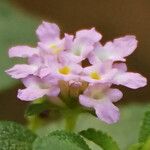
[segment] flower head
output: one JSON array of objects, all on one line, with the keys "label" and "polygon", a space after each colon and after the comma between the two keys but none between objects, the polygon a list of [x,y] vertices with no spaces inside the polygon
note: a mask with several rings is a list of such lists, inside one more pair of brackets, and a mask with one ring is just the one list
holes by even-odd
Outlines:
[{"label": "flower head", "polygon": [[[135,89],[145,86],[147,81],[143,76],[137,73],[127,72],[127,67],[125,63],[126,57],[132,53],[138,45],[135,36],[131,35],[125,36],[114,40],[103,45],[100,42],[102,35],[95,30],[95,28],[81,30],[76,32],[75,36],[64,33],[64,37],[60,37],[60,30],[58,26],[53,23],[44,22],[37,28],[36,33],[39,40],[36,47],[34,48],[27,46],[18,46],[14,47],[9,50],[9,57],[20,57],[28,59],[26,64],[18,64],[7,70],[6,71],[12,78],[19,79],[24,83],[26,89],[18,89],[18,98],[25,101],[32,101],[44,96],[51,97],[58,97],[62,99],[64,97],[69,96],[79,99],[80,104],[84,106],[95,110],[95,112],[98,118],[107,123],[114,123],[118,121],[119,117],[119,110],[113,103],[121,99],[123,95],[120,90],[111,88],[112,85],[122,85],[130,88]],[[85,67],[82,62],[86,60],[90,61]],[[69,101],[71,98],[67,98]]]}]

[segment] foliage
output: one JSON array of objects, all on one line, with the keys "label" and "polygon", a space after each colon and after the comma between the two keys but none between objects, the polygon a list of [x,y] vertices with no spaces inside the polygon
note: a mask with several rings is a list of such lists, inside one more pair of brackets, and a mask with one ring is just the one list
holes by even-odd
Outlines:
[{"label": "foliage", "polygon": [[144,116],[144,117],[141,127],[139,138],[139,142],[145,142],[150,136],[150,111],[147,111]]},{"label": "foliage", "polygon": [[112,138],[113,137],[111,137],[105,133],[104,133],[101,131],[97,131],[94,129],[90,129],[86,130],[80,132],[81,135],[89,140],[90,140],[96,144],[103,148],[103,150],[119,150],[119,148],[117,144]]},{"label": "foliage", "polygon": [[1,121],[0,124],[0,150],[31,150],[32,148],[32,143],[35,139],[36,137],[36,135],[32,133],[32,132],[20,125],[14,122],[6,121]]},{"label": "foliage", "polygon": [[[54,150],[52,149],[59,150],[89,150],[93,150],[90,143],[88,142],[90,141],[96,144],[100,149],[105,150],[120,150],[119,146],[117,144],[112,138],[111,136],[104,132],[100,130],[92,129],[92,128],[75,133],[62,130],[53,131],[53,132],[50,131],[43,135],[39,135],[36,139],[36,135],[32,133],[32,132],[20,125],[14,122],[6,121],[1,121],[0,124],[0,146],[1,144],[0,150],[12,150],[32,150],[30,149],[37,150]],[[149,134],[150,128],[149,119],[150,111],[147,111],[144,116],[141,127],[139,137],[139,142],[136,144],[131,144],[131,146],[127,149],[130,150],[149,150],[150,148],[150,132]],[[34,114],[36,114],[35,111],[34,110]],[[38,114],[40,112],[38,111],[37,111]],[[39,104],[41,103],[36,103]]]},{"label": "foliage", "polygon": [[36,139],[33,145],[33,150],[55,150],[53,149],[58,150],[68,150],[66,149],[73,150],[90,150],[88,146],[82,138],[78,135],[77,134],[64,131],[56,131],[54,132],[53,132],[43,137],[40,137]]}]

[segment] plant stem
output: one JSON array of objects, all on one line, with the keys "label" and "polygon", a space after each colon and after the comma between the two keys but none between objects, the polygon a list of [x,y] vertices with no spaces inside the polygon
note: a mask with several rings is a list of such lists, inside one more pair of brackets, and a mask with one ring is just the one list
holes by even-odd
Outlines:
[{"label": "plant stem", "polygon": [[76,124],[76,123],[78,116],[78,112],[71,110],[66,114],[65,118],[65,122],[66,120],[65,125],[65,129],[68,131],[74,131]]}]

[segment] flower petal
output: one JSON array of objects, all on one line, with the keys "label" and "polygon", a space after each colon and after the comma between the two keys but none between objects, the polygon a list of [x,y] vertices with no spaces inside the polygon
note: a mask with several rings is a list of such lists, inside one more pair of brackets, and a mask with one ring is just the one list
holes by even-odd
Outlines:
[{"label": "flower petal", "polygon": [[89,97],[84,95],[80,95],[79,97],[79,101],[81,105],[86,106],[84,107],[92,108],[96,105],[95,101],[92,101],[94,100]]},{"label": "flower petal", "polygon": [[48,67],[43,67],[41,68],[40,68],[38,72],[38,76],[41,78],[45,77],[51,73],[51,69]]},{"label": "flower petal", "polygon": [[108,91],[106,93],[107,97],[111,100],[109,101],[116,102],[122,98],[123,96],[123,94],[120,90],[116,89],[110,89],[112,88],[108,89]]},{"label": "flower petal", "polygon": [[62,63],[67,63],[65,64],[74,63],[78,63],[82,61],[82,58],[73,54],[66,51],[62,51],[58,56],[59,57],[59,61]]},{"label": "flower petal", "polygon": [[109,124],[116,123],[119,119],[119,109],[114,105],[110,102],[106,100],[106,101],[101,102],[97,105],[95,107],[96,114],[98,117],[100,119],[105,122]]},{"label": "flower petal", "polygon": [[40,41],[42,42],[46,42],[54,40],[57,38],[59,38],[60,33],[60,29],[59,28],[56,24],[52,23],[44,22],[43,20],[43,22],[38,28],[36,31],[37,36],[38,36]]},{"label": "flower petal", "polygon": [[[124,56],[125,57],[129,55],[135,50],[137,46],[137,42],[136,37],[131,35],[132,36],[126,36],[116,39],[112,42],[108,42],[103,46],[98,46],[94,49],[95,53],[95,54],[99,59],[101,61],[111,60],[116,61],[125,61],[125,60]],[[90,61],[93,62],[93,55],[90,59]]]},{"label": "flower petal", "polygon": [[82,39],[88,39],[90,41],[94,42],[98,42],[102,37],[103,36],[94,29],[96,28],[93,28],[89,30],[81,30],[76,33],[76,38],[79,39],[77,38]]},{"label": "flower petal", "polygon": [[127,70],[127,65],[124,63],[114,63],[113,66],[113,68],[116,68],[120,70],[121,71],[126,72]]},{"label": "flower petal", "polygon": [[43,97],[48,91],[47,89],[42,89],[33,87],[29,87],[25,89],[20,90],[22,89],[20,89],[19,88],[18,93],[17,97],[22,100],[27,101],[32,101],[39,98]]},{"label": "flower petal", "polygon": [[20,57],[25,58],[30,57],[34,55],[38,55],[39,54],[39,50],[36,48],[32,48],[28,46],[17,46],[15,47],[11,47],[13,48],[9,49],[9,57]]},{"label": "flower petal", "polygon": [[147,79],[138,73],[126,72],[124,73],[118,73],[114,79],[113,83],[119,85],[123,85],[130,88],[135,89],[142,87],[144,87],[147,83]]},{"label": "flower petal", "polygon": [[137,41],[135,36],[131,35],[129,35],[119,38],[116,39],[112,42],[110,42],[106,43],[105,47],[107,48],[111,48],[111,51],[114,52],[118,53],[121,57],[125,57],[133,53],[134,49],[135,50],[137,46]]},{"label": "flower petal", "polygon": [[10,75],[13,79],[14,78],[18,79],[27,77],[28,75],[35,74],[38,68],[37,66],[22,64],[18,65],[16,65],[11,68],[7,70],[6,69],[6,73]]},{"label": "flower petal", "polygon": [[82,60],[87,58],[89,53],[93,50],[94,46],[95,43],[99,41],[102,37],[101,34],[96,31],[95,32],[95,28],[93,28],[89,30],[81,30],[77,32],[76,33],[76,37],[75,37],[71,51],[73,54],[79,57],[80,56]]},{"label": "flower petal", "polygon": [[55,97],[56,95],[57,97],[60,92],[60,87],[59,89],[58,85],[52,85],[49,90],[47,94],[49,96],[54,96]]},{"label": "flower petal", "polygon": [[39,77],[31,75],[28,76],[28,77],[21,79],[21,80],[25,86],[26,87],[32,87],[39,88],[39,83],[40,85],[41,79]]},{"label": "flower petal", "polygon": [[65,49],[66,50],[70,50],[72,46],[73,42],[73,38],[74,36],[73,35],[65,34],[64,40],[65,42],[65,47],[64,45]]}]

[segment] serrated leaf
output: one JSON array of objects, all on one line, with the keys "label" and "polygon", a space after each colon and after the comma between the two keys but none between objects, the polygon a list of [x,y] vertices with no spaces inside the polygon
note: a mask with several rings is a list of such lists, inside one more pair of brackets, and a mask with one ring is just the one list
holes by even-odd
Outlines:
[{"label": "serrated leaf", "polygon": [[107,134],[102,132],[103,131],[98,130],[97,132],[95,129],[87,129],[89,130],[84,130],[80,132],[81,135],[91,141],[98,145],[104,150],[119,150],[119,148],[117,144],[112,138],[113,137],[108,136]]},{"label": "serrated leaf", "polygon": [[140,131],[139,140],[139,142],[145,142],[150,136],[150,111],[147,111],[144,116]]},{"label": "serrated leaf", "polygon": [[88,146],[85,142],[81,136],[74,133],[69,132],[65,131],[55,131],[51,133],[46,136],[42,137],[38,137],[33,144],[33,150],[90,150]]},{"label": "serrated leaf", "polygon": [[46,101],[44,101],[40,103],[34,103],[29,105],[27,108],[25,112],[25,116],[28,116],[26,117],[30,116],[37,115],[46,110],[49,109],[49,103]]},{"label": "serrated leaf", "polygon": [[36,137],[36,135],[32,133],[32,132],[25,128],[21,125],[14,122],[6,121],[1,121],[0,124],[0,150],[32,150],[32,144]]}]

